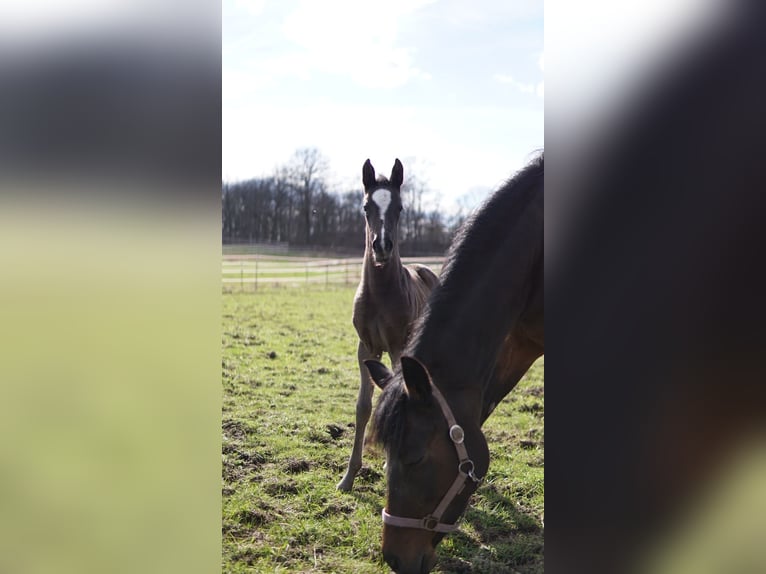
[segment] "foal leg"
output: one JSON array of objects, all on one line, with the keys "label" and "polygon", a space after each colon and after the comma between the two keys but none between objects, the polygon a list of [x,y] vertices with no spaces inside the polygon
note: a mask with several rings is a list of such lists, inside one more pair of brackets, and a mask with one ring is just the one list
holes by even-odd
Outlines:
[{"label": "foal leg", "polygon": [[364,344],[360,340],[358,348],[358,358],[360,373],[360,385],[356,408],[356,420],[354,441],[352,453],[349,460],[347,470],[341,481],[337,485],[337,489],[344,491],[351,491],[355,477],[362,465],[362,457],[365,429],[371,414],[374,385],[364,364],[364,360],[371,359],[380,359],[380,355],[374,355],[367,350]]}]

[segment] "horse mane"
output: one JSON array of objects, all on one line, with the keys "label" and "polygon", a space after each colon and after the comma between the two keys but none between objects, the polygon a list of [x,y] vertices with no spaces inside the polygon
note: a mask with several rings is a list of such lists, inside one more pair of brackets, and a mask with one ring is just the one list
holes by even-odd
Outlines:
[{"label": "horse mane", "polygon": [[401,376],[394,376],[382,392],[374,413],[370,437],[372,441],[387,450],[391,447],[398,446],[402,439],[404,428],[406,396],[405,386]]},{"label": "horse mane", "polygon": [[[486,257],[496,243],[498,234],[514,214],[526,207],[528,194],[534,191],[544,177],[544,153],[541,151],[523,168],[511,177],[505,184],[492,194],[471,214],[458,231],[450,246],[444,266],[440,275],[440,286],[432,292],[426,309],[413,326],[411,336],[403,354],[416,354],[420,342],[429,326],[438,332],[443,327],[431,319],[432,316],[446,317],[454,305],[454,301],[462,299],[462,294],[470,292],[478,270],[486,265]],[[506,214],[507,220],[498,222],[497,213]]]},{"label": "horse mane", "polygon": [[[486,200],[462,226],[449,250],[446,263],[441,274],[440,283],[432,292],[425,310],[415,324],[403,354],[412,354],[423,336],[434,308],[450,304],[450,299],[465,288],[465,277],[470,277],[462,267],[480,261],[487,244],[494,239],[495,229],[488,222],[496,213],[495,209],[506,209],[520,203],[518,195],[535,187],[544,175],[544,154],[542,151]],[[394,365],[395,373],[383,390],[374,412],[371,439],[386,449],[399,446],[403,435],[407,392],[400,373],[400,365]],[[512,191],[511,197],[501,191]]]}]

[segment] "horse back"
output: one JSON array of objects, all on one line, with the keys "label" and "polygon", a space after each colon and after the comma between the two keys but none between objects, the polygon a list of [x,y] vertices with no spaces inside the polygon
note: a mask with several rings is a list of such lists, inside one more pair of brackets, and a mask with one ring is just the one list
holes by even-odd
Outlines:
[{"label": "horse back", "polygon": [[406,266],[415,273],[415,274],[426,287],[428,292],[432,291],[439,283],[438,276],[427,266],[420,264],[410,264]]}]

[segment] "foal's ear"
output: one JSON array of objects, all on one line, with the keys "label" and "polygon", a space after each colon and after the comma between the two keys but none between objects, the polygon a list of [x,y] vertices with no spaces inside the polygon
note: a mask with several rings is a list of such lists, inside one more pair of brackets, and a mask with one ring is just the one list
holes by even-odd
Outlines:
[{"label": "foal's ear", "polygon": [[392,169],[390,180],[391,185],[395,187],[401,187],[403,180],[403,168],[402,164],[398,158],[397,158]]},{"label": "foal's ear", "polygon": [[376,360],[369,359],[364,361],[364,363],[374,383],[382,390],[383,390],[393,377],[393,373],[382,363]]},{"label": "foal's ear", "polygon": [[414,399],[425,399],[431,396],[431,385],[430,376],[425,366],[413,357],[403,356],[401,360],[402,373],[408,394]]},{"label": "foal's ear", "polygon": [[373,187],[376,182],[375,171],[369,159],[367,159],[363,166],[363,184],[366,190]]}]

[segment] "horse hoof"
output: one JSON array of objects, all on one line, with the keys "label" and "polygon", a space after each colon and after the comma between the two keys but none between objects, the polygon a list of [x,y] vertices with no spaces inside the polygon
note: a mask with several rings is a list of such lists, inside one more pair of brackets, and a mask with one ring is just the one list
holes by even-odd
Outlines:
[{"label": "horse hoof", "polygon": [[336,489],[342,491],[346,492],[350,492],[352,490],[353,486],[353,480],[349,481],[344,478],[344,479],[339,482],[336,486]]}]

